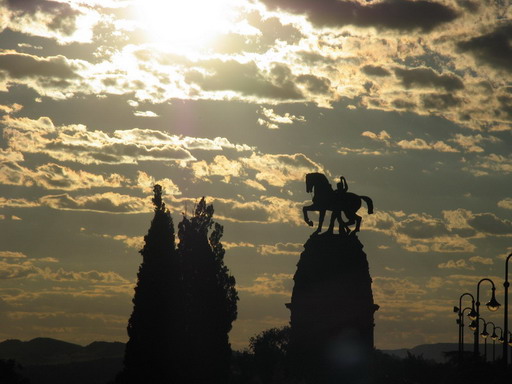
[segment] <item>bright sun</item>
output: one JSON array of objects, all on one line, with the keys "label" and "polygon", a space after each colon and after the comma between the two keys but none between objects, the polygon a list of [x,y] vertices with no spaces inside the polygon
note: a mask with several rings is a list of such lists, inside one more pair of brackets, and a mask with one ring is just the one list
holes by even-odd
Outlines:
[{"label": "bright sun", "polygon": [[148,37],[152,42],[168,44],[173,51],[190,52],[205,47],[218,35],[229,30],[235,11],[235,0],[136,0],[136,17],[142,28],[147,31]]}]

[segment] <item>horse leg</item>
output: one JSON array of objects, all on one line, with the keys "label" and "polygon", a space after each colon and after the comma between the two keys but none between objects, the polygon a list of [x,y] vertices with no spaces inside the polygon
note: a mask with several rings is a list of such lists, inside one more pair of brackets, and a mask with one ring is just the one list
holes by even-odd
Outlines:
[{"label": "horse leg", "polygon": [[347,222],[347,226],[350,225],[356,224],[356,227],[353,232],[358,232],[360,229],[360,225],[362,220],[363,219],[354,212],[348,212],[350,213],[345,212],[346,215],[349,220],[349,222]]},{"label": "horse leg", "polygon": [[324,210],[319,210],[319,222],[317,230],[312,234],[317,234],[321,232],[322,227],[326,212],[325,208]]},{"label": "horse leg", "polygon": [[334,211],[333,210],[331,216],[330,220],[330,224],[328,230],[325,232],[332,234],[334,230],[334,225],[335,221],[338,217],[338,212]]},{"label": "horse leg", "polygon": [[360,230],[360,226],[362,219],[362,217],[357,215],[358,214],[354,214],[356,219],[356,227],[354,231],[354,232],[358,232]]},{"label": "horse leg", "polygon": [[339,232],[341,236],[341,234],[348,235],[350,232],[350,230],[347,225],[342,219],[341,211],[340,210],[337,214],[337,218],[339,225]]},{"label": "horse leg", "polygon": [[308,215],[308,211],[312,211],[317,210],[314,204],[312,205],[303,207],[303,212],[304,220],[309,226],[313,226],[313,222],[309,219]]}]

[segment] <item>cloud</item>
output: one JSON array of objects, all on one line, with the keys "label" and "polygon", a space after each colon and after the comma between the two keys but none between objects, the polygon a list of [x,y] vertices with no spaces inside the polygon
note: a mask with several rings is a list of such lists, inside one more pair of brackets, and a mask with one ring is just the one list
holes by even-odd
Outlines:
[{"label": "cloud", "polygon": [[493,265],[494,263],[492,258],[486,258],[479,256],[472,256],[474,257],[470,257],[469,260],[472,263],[474,263],[486,265]]},{"label": "cloud", "polygon": [[508,237],[512,237],[512,221],[507,220],[498,218],[497,216],[491,213],[483,213],[481,214],[475,214],[472,218],[468,220],[468,224],[469,224],[477,230],[487,234],[494,235],[504,235]]},{"label": "cloud", "polygon": [[512,172],[512,156],[507,157],[502,155],[492,153],[485,156],[480,157],[476,162],[473,167],[473,169],[478,168],[482,168],[484,171],[484,174],[488,174],[485,171],[492,171],[500,173],[508,174]]},{"label": "cloud", "polygon": [[471,39],[457,43],[457,46],[460,52],[469,52],[481,63],[486,64],[494,68],[508,72],[512,72],[512,67],[510,64],[512,60],[512,47],[509,42],[512,38],[512,24],[509,22],[504,25],[498,27],[493,31],[487,34],[471,38]]},{"label": "cloud", "polygon": [[32,263],[28,261],[24,261],[20,263],[16,264],[9,262],[4,261],[0,261],[0,281],[2,280],[15,279],[33,276],[33,275],[37,274],[38,270]]},{"label": "cloud", "polygon": [[452,74],[444,74],[440,75],[430,68],[422,67],[424,68],[419,68],[407,69],[397,68],[394,70],[395,74],[401,81],[405,88],[441,88],[449,92],[463,89],[464,85],[460,78]]},{"label": "cloud", "polygon": [[116,240],[114,241],[120,241],[130,248],[134,248],[138,250],[142,249],[142,248],[144,244],[144,237],[142,236],[131,237],[126,235],[112,235],[104,234],[100,237]]},{"label": "cloud", "polygon": [[27,258],[27,256],[21,252],[5,251],[0,251],[0,258]]},{"label": "cloud", "polygon": [[511,209],[512,211],[512,198],[506,198],[504,199],[499,201],[497,204],[500,208],[509,209]]},{"label": "cloud", "polygon": [[212,162],[201,161],[192,163],[191,167],[196,178],[209,180],[213,176],[221,176],[224,182],[229,183],[232,177],[240,177],[244,173],[243,168],[241,163],[235,160],[229,160],[225,155],[216,155]]},{"label": "cloud", "polygon": [[279,295],[280,296],[290,297],[292,288],[293,275],[291,274],[280,273],[276,274],[265,273],[265,274],[259,276],[254,280],[252,285],[248,286],[237,286],[237,290],[244,292],[248,292],[254,295],[261,296]]},{"label": "cloud", "polygon": [[383,143],[389,144],[389,139],[391,139],[391,136],[384,130],[381,131],[381,132],[377,134],[373,132],[369,131],[364,131],[361,135],[365,137],[367,137],[373,140],[378,141],[385,142]]},{"label": "cloud", "polygon": [[297,100],[303,98],[303,94],[296,85],[294,76],[286,65],[276,63],[272,64],[269,71],[263,71],[252,61],[245,63],[241,63],[235,60],[221,61],[223,60],[211,60],[198,63],[197,65],[207,71],[193,70],[189,71],[185,79],[198,85],[205,91],[233,91],[241,94],[245,96],[254,96],[271,99],[286,100]]},{"label": "cloud", "polygon": [[[257,201],[239,201],[231,199],[216,197],[211,197],[208,203],[212,203],[215,208],[215,216],[220,220],[235,222],[255,223],[264,224],[278,223],[282,224],[303,225],[303,220],[301,210],[303,203],[281,198],[274,196],[261,196]],[[192,199],[176,199],[172,204],[176,211],[181,211],[183,204],[189,204],[193,206],[196,202]]]},{"label": "cloud", "polygon": [[142,171],[138,171],[137,182],[137,186],[145,193],[151,194],[153,190],[154,185],[158,184],[162,186],[164,195],[181,195],[181,192],[179,188],[172,180],[168,178],[164,178],[156,180],[155,178]]},{"label": "cloud", "polygon": [[450,139],[450,141],[456,143],[462,147],[463,147],[465,151],[469,152],[480,153],[485,151],[483,147],[476,145],[480,143],[485,142],[497,143],[501,141],[500,139],[494,136],[485,137],[480,134],[475,135],[471,135],[455,134],[453,139]]},{"label": "cloud", "polygon": [[84,164],[136,164],[143,161],[168,161],[181,163],[196,160],[189,151],[196,150],[214,150],[233,149],[237,151],[248,151],[252,148],[243,144],[234,144],[224,138],[218,137],[214,139],[183,137],[156,130],[140,129],[117,130],[112,134],[97,130],[89,131],[85,125],[70,125],[55,127],[49,117],[41,117],[36,120],[25,118],[15,119],[4,115],[4,137],[11,151],[26,153],[44,153],[59,161],[72,161]]},{"label": "cloud", "polygon": [[[80,12],[67,3],[54,1],[38,0],[6,0],[3,5],[9,11],[6,16],[10,19],[11,26],[18,26],[18,28],[31,22],[35,24],[43,24],[50,30],[66,35],[70,35],[76,30],[76,19]],[[27,27],[26,32],[32,31]],[[34,28],[32,32],[38,29]]]},{"label": "cloud", "polygon": [[420,150],[432,150],[440,152],[459,152],[458,150],[445,143],[442,141],[438,141],[434,143],[428,143],[424,140],[420,138],[416,138],[412,140],[402,140],[397,143],[398,147],[405,149]]},{"label": "cloud", "polygon": [[264,119],[261,118],[257,120],[259,124],[265,126],[270,129],[278,129],[280,124],[292,124],[297,121],[300,122],[304,122],[306,121],[304,116],[296,116],[289,113],[285,113],[284,115],[280,115],[274,112],[274,110],[270,108],[261,107],[258,112],[266,118]]},{"label": "cloud", "polygon": [[258,245],[258,251],[261,255],[265,256],[274,255],[292,255],[297,256],[303,249],[303,245],[299,243],[277,243],[272,245],[268,244]]},{"label": "cloud", "polygon": [[134,116],[141,117],[160,117],[157,114],[151,111],[135,111],[134,114]]},{"label": "cloud", "polygon": [[382,77],[390,76],[391,74],[389,71],[382,67],[373,65],[366,65],[361,68],[361,71],[367,75],[371,76]]},{"label": "cloud", "polygon": [[6,52],[0,52],[0,70],[6,71],[12,78],[19,79],[34,77],[50,77],[62,79],[70,79],[80,77],[77,73],[77,65],[73,63],[63,56],[38,57],[32,55],[8,51]]},{"label": "cloud", "polygon": [[256,171],[256,181],[264,181],[270,185],[278,187],[282,187],[291,181],[303,181],[305,174],[313,172],[322,172],[324,168],[303,154],[297,153],[292,155],[282,154],[273,155],[269,154],[258,154],[254,153],[248,158],[241,158],[240,162],[249,169]]},{"label": "cloud", "polygon": [[124,214],[143,213],[151,211],[149,200],[122,194],[110,192],[84,196],[79,196],[73,197],[68,194],[52,195],[43,196],[38,200],[41,205],[60,210],[84,211],[105,213]]},{"label": "cloud", "polygon": [[2,162],[0,165],[0,183],[7,185],[19,185],[28,187],[37,186],[46,189],[55,190],[68,190],[87,189],[101,187],[117,188],[129,185],[129,180],[118,174],[111,174],[107,176],[93,174],[85,171],[80,170],[76,171],[67,167],[52,163],[44,164],[38,167],[34,170],[29,169],[12,162]]},{"label": "cloud", "polygon": [[297,14],[305,14],[312,23],[320,27],[339,27],[347,25],[352,25],[360,27],[372,27],[405,31],[412,31],[417,29],[428,32],[440,25],[454,20],[457,16],[456,12],[451,8],[441,4],[429,1],[387,0],[365,5],[355,1],[323,0],[312,2],[305,0],[261,0],[271,9],[279,8],[285,11]]},{"label": "cloud", "polygon": [[372,290],[374,295],[375,302],[381,303],[389,301],[404,300],[402,299],[411,298],[416,299],[423,296],[427,293],[426,290],[422,289],[418,284],[414,283],[407,279],[402,278],[382,277],[377,276],[373,278]]},{"label": "cloud", "polygon": [[437,268],[444,269],[460,269],[471,270],[475,270],[475,266],[469,265],[464,259],[461,259],[457,260],[450,260],[444,263],[439,264]]}]

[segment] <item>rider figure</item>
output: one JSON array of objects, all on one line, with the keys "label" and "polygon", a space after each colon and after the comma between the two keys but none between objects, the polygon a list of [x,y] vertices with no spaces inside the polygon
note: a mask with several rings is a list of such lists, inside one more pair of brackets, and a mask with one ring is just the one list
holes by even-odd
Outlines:
[{"label": "rider figure", "polygon": [[341,195],[342,194],[346,193],[348,189],[348,185],[345,178],[342,175],[340,178],[340,182],[337,183],[337,188],[336,193]]}]

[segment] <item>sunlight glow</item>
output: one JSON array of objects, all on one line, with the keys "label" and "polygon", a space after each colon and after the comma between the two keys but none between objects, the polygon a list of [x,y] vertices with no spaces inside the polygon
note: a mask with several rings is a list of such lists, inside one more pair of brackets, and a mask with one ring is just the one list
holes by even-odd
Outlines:
[{"label": "sunlight glow", "polygon": [[204,49],[220,34],[228,31],[233,26],[231,22],[236,15],[234,0],[188,0],[184,1],[170,0],[137,0],[135,5],[136,17],[141,28],[147,32],[147,38],[153,43],[168,45],[172,51],[186,53]]}]

